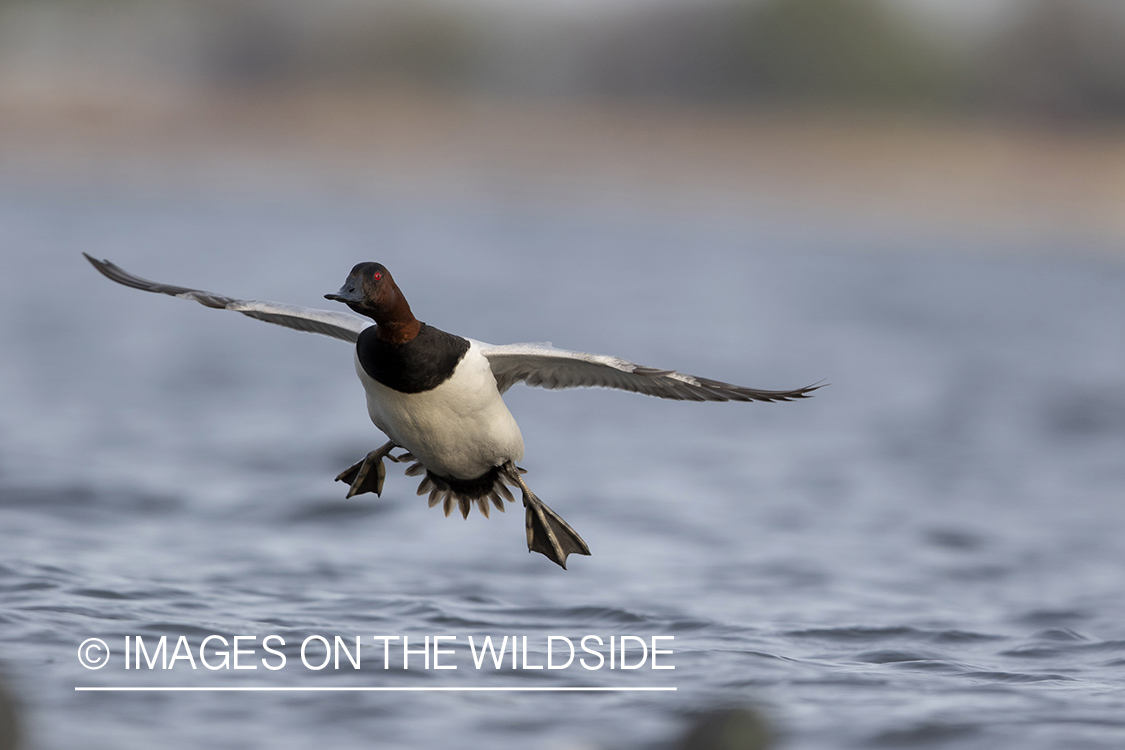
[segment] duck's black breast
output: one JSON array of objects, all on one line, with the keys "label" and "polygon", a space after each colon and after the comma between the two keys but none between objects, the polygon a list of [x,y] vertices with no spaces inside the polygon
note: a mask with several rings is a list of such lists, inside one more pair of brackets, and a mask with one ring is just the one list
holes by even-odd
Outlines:
[{"label": "duck's black breast", "polygon": [[423,323],[417,336],[405,344],[394,344],[383,341],[377,334],[377,325],[363,330],[357,339],[357,352],[359,361],[366,374],[376,381],[394,390],[406,393],[419,393],[433,389],[448,379],[469,348],[469,340],[427,325]]}]

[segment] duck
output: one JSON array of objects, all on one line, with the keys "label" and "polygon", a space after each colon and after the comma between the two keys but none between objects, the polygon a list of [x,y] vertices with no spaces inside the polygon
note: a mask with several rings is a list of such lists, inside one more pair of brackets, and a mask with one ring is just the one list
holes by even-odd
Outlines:
[{"label": "duck", "polygon": [[275,302],[237,299],[197,289],[160,283],[131,274],[111,262],[82,253],[99,273],[127,287],[195,301],[209,308],[231,310],[261,321],[341,339],[354,345],[354,367],[365,392],[368,417],[388,440],[335,477],[348,486],[346,498],[366,493],[383,494],[387,461],[407,464],[405,475],[421,477],[417,495],[427,495],[430,508],[441,505],[447,517],[457,508],[466,519],[474,505],[487,518],[491,508],[504,512],[506,502],[515,502],[510,487],[519,489],[524,507],[527,546],[565,569],[570,554],[591,555],[588,545],[574,529],[531,490],[523,476],[524,441],[518,426],[502,395],[517,382],[548,389],[603,387],[674,400],[725,402],[777,402],[808,398],[823,382],[791,390],[762,390],[634,363],[619,357],[556,348],[548,343],[489,344],[442,330],[418,320],[389,270],[379,262],[361,262],[352,268],[340,290],[323,296],[344,305],[353,312],[316,309]]}]

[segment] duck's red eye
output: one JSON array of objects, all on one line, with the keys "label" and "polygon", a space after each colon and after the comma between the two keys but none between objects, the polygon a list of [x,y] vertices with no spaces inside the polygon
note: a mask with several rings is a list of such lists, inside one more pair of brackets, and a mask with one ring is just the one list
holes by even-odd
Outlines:
[{"label": "duck's red eye", "polygon": [[377,281],[381,280],[382,276],[381,272],[376,272],[373,274],[373,278],[376,282]]}]

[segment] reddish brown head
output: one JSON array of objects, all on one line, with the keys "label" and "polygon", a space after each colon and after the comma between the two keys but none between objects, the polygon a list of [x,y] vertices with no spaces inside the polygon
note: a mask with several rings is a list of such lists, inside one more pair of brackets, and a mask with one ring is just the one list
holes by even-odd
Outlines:
[{"label": "reddish brown head", "polygon": [[355,265],[341,289],[336,294],[326,294],[324,298],[344,303],[355,312],[373,319],[377,325],[377,334],[381,339],[393,343],[405,343],[413,339],[422,325],[414,316],[405,297],[385,267],[378,263],[366,262]]}]

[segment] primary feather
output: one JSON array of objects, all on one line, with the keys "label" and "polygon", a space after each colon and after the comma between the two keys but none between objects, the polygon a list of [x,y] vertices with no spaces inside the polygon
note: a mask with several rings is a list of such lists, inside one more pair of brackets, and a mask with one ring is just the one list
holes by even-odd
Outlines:
[{"label": "primary feather", "polygon": [[497,346],[482,344],[482,352],[488,359],[502,393],[518,382],[550,389],[581,387],[603,387],[634,392],[667,399],[701,401],[784,401],[805,397],[820,385],[785,391],[755,389],[677,372],[639,365],[619,357],[558,349],[547,344],[514,344]]},{"label": "primary feather", "polygon": [[293,305],[263,301],[235,299],[207,291],[165,284],[141,278],[125,271],[107,260],[98,260],[84,253],[89,262],[100,272],[111,280],[132,288],[192,300],[211,308],[232,310],[256,319],[299,330],[326,335],[353,343],[357,340],[358,334],[372,323],[364,318],[350,313],[309,308]]}]

